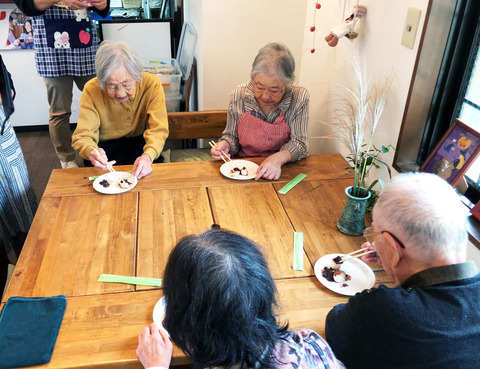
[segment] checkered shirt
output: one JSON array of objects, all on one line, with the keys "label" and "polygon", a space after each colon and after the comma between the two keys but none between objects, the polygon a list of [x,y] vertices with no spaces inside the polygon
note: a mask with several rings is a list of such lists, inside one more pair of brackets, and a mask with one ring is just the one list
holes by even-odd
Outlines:
[{"label": "checkered shirt", "polygon": [[92,19],[91,10],[86,10],[91,24],[91,29],[92,43],[90,47],[74,49],[68,48],[58,49],[47,46],[47,39],[44,19],[70,19],[75,22],[76,16],[73,10],[63,8],[61,7],[53,6],[47,9],[43,15],[33,17],[35,60],[38,74],[42,77],[56,77],[68,75],[75,76],[95,75],[95,67],[94,62],[99,43],[95,25],[91,20]]}]

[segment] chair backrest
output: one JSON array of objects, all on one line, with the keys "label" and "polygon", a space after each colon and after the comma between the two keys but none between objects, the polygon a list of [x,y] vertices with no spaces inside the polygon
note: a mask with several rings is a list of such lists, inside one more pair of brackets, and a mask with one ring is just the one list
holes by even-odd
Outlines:
[{"label": "chair backrest", "polygon": [[203,111],[181,112],[174,112],[168,113],[169,131],[168,140],[181,140],[196,139],[221,137],[226,126],[227,116],[227,110],[222,110],[220,111]]}]

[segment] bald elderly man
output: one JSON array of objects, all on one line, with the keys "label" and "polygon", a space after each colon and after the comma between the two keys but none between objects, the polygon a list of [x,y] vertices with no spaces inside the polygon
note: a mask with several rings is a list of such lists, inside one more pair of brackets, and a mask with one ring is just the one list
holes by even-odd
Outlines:
[{"label": "bald elderly man", "polygon": [[382,285],[362,292],[349,299],[348,303],[335,306],[326,317],[326,338],[336,355],[349,369],[428,368],[456,368],[467,369],[480,368],[480,275],[474,261],[466,261],[467,235],[465,224],[467,211],[452,187],[437,175],[422,173],[410,173],[396,176],[391,183],[384,188],[373,211],[373,226],[364,232],[368,242],[361,246],[377,252],[364,257],[365,262],[380,262],[396,287],[388,288]]}]

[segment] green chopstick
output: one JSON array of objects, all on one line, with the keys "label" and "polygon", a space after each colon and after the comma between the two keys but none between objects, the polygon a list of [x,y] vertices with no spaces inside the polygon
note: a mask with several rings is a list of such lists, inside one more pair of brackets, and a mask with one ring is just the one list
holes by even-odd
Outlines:
[{"label": "green chopstick", "polygon": [[152,286],[156,286],[160,287],[162,284],[162,279],[139,277],[124,276],[107,274],[101,274],[98,279],[99,282],[120,283],[139,285]]},{"label": "green chopstick", "polygon": [[301,232],[294,232],[294,249],[293,266],[293,270],[299,271],[303,271],[304,270],[303,245],[303,233]]},{"label": "green chopstick", "polygon": [[307,175],[302,173],[302,174],[297,175],[295,178],[288,183],[278,191],[279,193],[284,195],[299,183],[304,179],[308,176]]},{"label": "green chopstick", "polygon": [[[91,181],[92,181],[96,179],[102,175],[98,175],[96,176],[92,176],[88,178],[90,182]],[[127,170],[129,171],[125,171],[128,173],[132,173],[132,170]]]}]

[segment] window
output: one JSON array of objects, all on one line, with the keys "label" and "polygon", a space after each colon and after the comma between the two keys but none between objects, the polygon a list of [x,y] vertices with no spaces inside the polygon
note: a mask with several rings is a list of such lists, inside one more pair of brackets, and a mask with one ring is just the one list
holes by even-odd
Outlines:
[{"label": "window", "polygon": [[[459,117],[460,120],[474,129],[480,132],[480,55],[479,51],[480,33],[480,26],[478,26],[476,32],[475,38],[464,77],[460,94],[455,111],[455,115]],[[465,174],[470,185],[474,187],[478,190],[480,189],[480,157]]]},{"label": "window", "polygon": [[[478,52],[480,39],[479,33],[480,5],[479,0],[430,0],[428,7],[414,74],[408,99],[394,161],[394,167],[401,171],[417,170],[453,122],[457,117],[472,128],[480,131],[480,57]],[[467,195],[474,204],[480,199],[480,185],[476,186],[480,176],[480,158],[468,172],[470,187]]]}]

